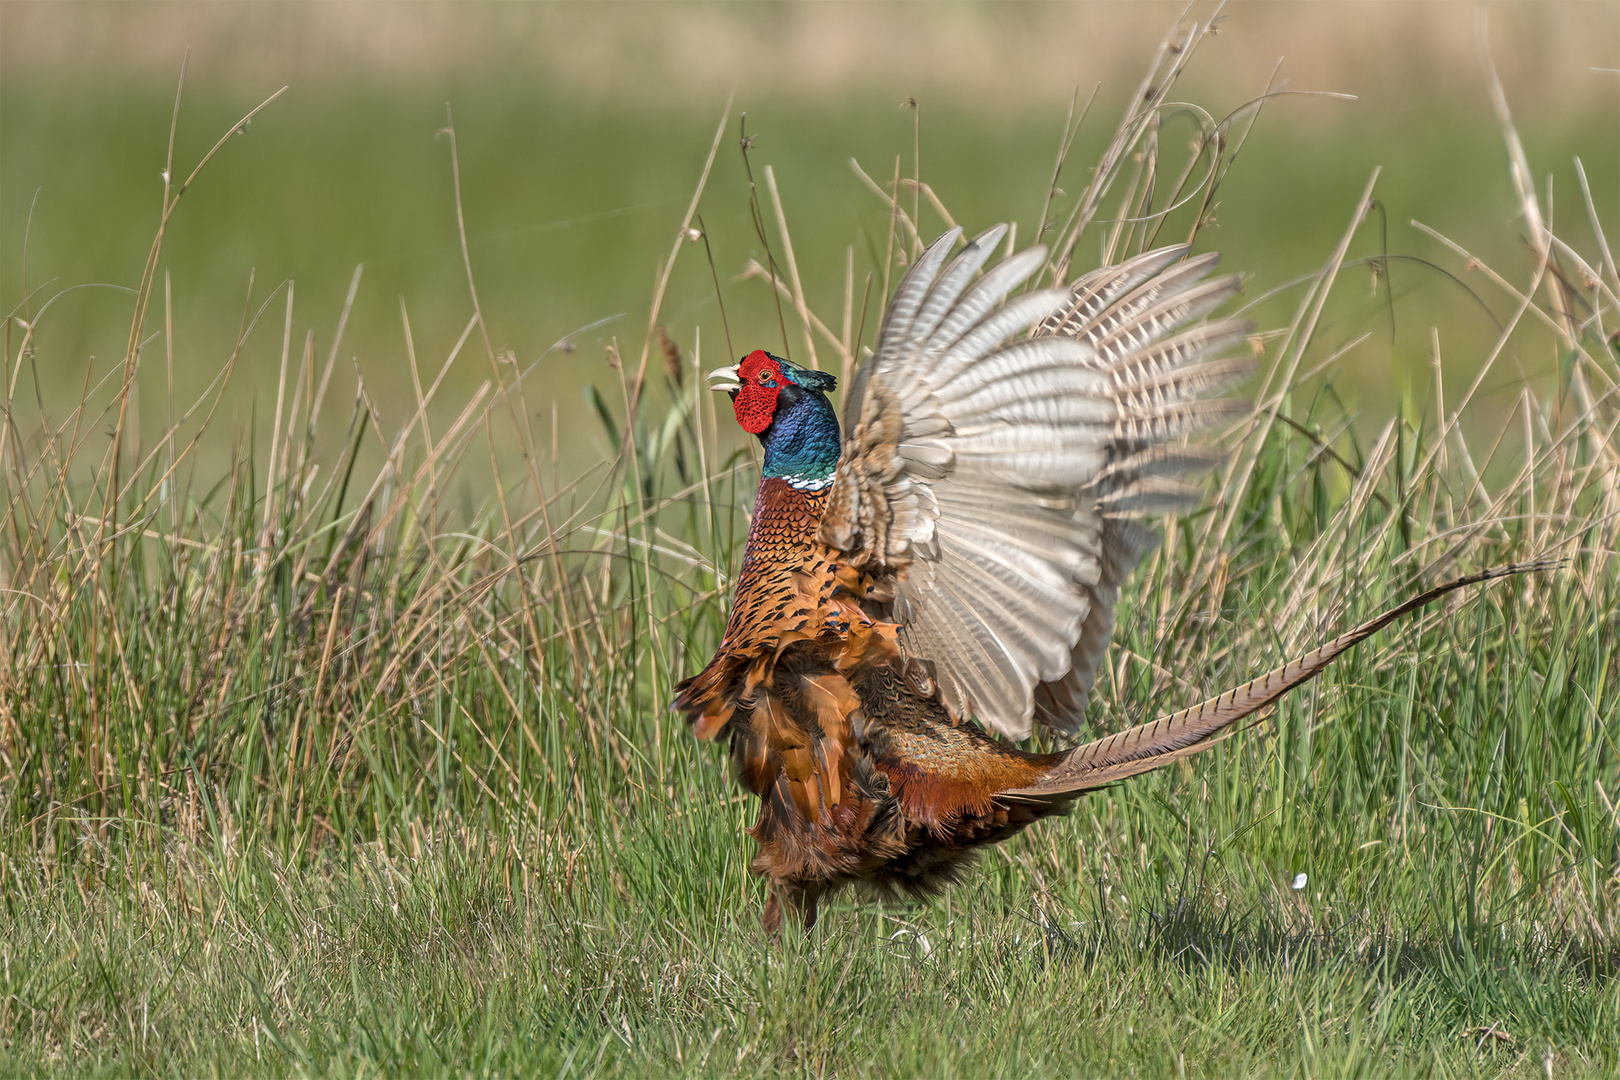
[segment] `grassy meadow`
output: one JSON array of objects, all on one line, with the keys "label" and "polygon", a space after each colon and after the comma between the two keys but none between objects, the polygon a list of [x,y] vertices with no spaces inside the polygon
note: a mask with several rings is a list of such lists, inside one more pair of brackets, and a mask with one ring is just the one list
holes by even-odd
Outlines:
[{"label": "grassy meadow", "polygon": [[[285,82],[198,55],[176,107],[178,64],[85,74],[47,47],[62,14],[0,12],[0,299],[5,309],[6,409],[0,424],[0,1075],[1607,1076],[1620,1072],[1620,579],[1617,575],[1620,173],[1615,112],[1558,109],[1511,76],[1533,43],[1493,34],[1511,123],[1469,45],[1472,84],[1395,108],[1291,96],[1251,109],[1271,70],[1228,74],[1221,52],[1270,8],[1236,5],[1218,37],[1188,23],[1167,51],[1138,41],[1084,110],[1054,184],[1068,96],[998,103],[868,85],[848,98],[739,89],[638,101],[498,67],[305,79],[239,123]],[[1194,760],[1116,788],[992,851],[938,900],[894,906],[840,896],[810,936],[764,937],[744,829],[753,819],[714,746],[694,742],[666,702],[717,643],[755,479],[752,454],[699,375],[761,345],[837,371],[873,341],[884,288],[948,219],[974,230],[1003,217],[1073,253],[1073,270],[1189,235],[1243,272],[1263,367],[1205,511],[1174,521],[1130,585],[1091,721],[1099,733],[1176,709],[1263,671],[1429,584],[1496,563],[1557,555],[1564,568],[1469,590],[1369,641],[1247,733]],[[791,6],[736,19],[765,36]]]}]

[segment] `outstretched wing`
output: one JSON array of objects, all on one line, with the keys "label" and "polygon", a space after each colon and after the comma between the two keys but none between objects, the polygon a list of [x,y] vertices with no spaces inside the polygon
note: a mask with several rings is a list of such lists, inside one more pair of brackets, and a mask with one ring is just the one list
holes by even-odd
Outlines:
[{"label": "outstretched wing", "polygon": [[1242,406],[1208,396],[1244,378],[1248,359],[1212,359],[1248,334],[1248,323],[1232,320],[1177,330],[1200,319],[1239,287],[1235,276],[1206,280],[1216,256],[1186,259],[1186,246],[1160,249],[1084,276],[1067,288],[1007,297],[1044,263],[1045,248],[1029,248],[978,274],[1007,229],[997,225],[946,262],[961,233],[954,229],[928,247],[902,281],[884,319],[874,357],[854,378],[845,402],[845,444],[822,523],[822,538],[875,580],[909,655],[928,664],[948,707],[1012,738],[1026,737],[1034,721],[1069,731],[1078,726],[1097,662],[1107,646],[1119,585],[1157,536],[1135,518],[1185,507],[1198,497],[1183,475],[1210,466],[1211,454],[1178,444],[1184,435],[1236,414]]}]

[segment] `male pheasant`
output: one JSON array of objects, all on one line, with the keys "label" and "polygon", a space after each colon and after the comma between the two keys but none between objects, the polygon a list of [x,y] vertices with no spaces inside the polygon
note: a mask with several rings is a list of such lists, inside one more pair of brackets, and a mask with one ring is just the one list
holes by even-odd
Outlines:
[{"label": "male pheasant", "polygon": [[820,897],[851,882],[919,897],[950,881],[973,851],[1067,808],[1079,795],[1204,750],[1228,727],[1273,702],[1382,626],[1456,587],[1518,570],[1504,567],[1437,587],[1258,679],[1184,711],[1057,753],[1029,753],[987,733],[1022,740],[1037,723],[1068,733],[1078,729],[1095,669],[1107,646],[1121,581],[1159,537],[1135,518],[1194,505],[1199,491],[1182,478],[1212,465],[1210,453],[1183,444],[1183,436],[1244,412],[1244,404],[1210,396],[1246,377],[1252,361],[1224,356],[1251,332],[1243,320],[1200,321],[1239,288],[1236,276],[1209,278],[1218,257],[1169,246],[1083,276],[1066,288],[1007,297],[1045,263],[1045,248],[1031,247],[979,273],[1006,230],[995,226],[949,259],[962,234],[956,228],[926,248],[900,284],[884,318],[875,352],[846,393],[844,438],[827,395],[837,379],[759,350],[710,375],[732,398],[737,423],[763,443],[763,472],[725,636],[710,663],[675,691],[698,738],[726,737],[738,782],[760,799],[753,870],[771,881],[764,928],[777,933],[785,907],[813,926]]}]

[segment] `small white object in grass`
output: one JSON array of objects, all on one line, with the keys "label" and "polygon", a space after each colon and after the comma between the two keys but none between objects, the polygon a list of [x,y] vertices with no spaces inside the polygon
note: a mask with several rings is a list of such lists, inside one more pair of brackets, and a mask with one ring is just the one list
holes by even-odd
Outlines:
[{"label": "small white object in grass", "polygon": [[1295,875],[1291,884],[1291,888],[1296,891],[1303,890],[1307,883],[1307,874],[1302,872]]},{"label": "small white object in grass", "polygon": [[932,947],[927,937],[922,932],[903,927],[889,936],[890,943],[898,943],[908,938],[917,959],[926,959],[930,957],[932,952]]}]

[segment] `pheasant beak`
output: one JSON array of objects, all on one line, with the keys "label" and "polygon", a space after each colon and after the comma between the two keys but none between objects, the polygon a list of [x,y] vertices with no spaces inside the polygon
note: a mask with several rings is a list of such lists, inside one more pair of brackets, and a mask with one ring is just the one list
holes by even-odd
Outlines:
[{"label": "pheasant beak", "polygon": [[741,389],[740,378],[738,366],[720,367],[708,373],[707,377],[710,381],[709,386],[710,391],[734,393]]}]

